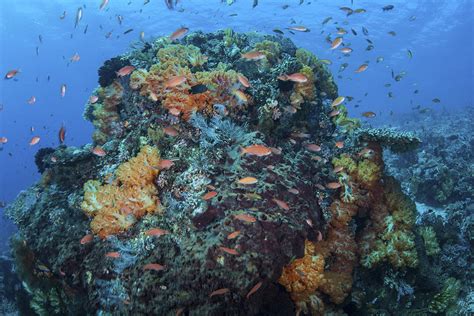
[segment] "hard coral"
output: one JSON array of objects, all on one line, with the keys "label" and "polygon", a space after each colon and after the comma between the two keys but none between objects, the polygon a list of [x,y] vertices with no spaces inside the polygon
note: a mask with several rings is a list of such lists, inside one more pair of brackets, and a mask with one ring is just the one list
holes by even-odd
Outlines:
[{"label": "hard coral", "polygon": [[137,156],[122,164],[118,168],[116,172],[116,180],[111,184],[103,184],[96,180],[90,180],[84,184],[84,198],[81,207],[88,216],[92,217],[91,228],[93,232],[102,238],[125,231],[132,226],[135,222],[146,214],[160,212],[159,201],[157,197],[158,192],[153,182],[158,173],[157,167],[160,161],[158,150],[154,147],[148,146],[144,146]]}]

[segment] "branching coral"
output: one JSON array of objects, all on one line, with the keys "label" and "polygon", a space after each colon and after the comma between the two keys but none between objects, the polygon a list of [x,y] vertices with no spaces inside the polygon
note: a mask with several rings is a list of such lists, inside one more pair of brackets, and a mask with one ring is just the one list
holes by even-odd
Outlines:
[{"label": "branching coral", "polygon": [[116,172],[116,180],[110,184],[103,184],[96,180],[90,180],[84,184],[84,199],[81,205],[84,212],[93,219],[91,223],[91,228],[93,232],[103,238],[109,235],[113,235],[125,231],[129,228],[140,218],[148,213],[160,212],[159,201],[157,197],[157,190],[153,182],[158,173],[159,155],[158,150],[154,147],[148,146],[144,146],[137,156],[119,166]]},{"label": "branching coral", "polygon": [[439,246],[439,244],[437,240],[435,231],[434,231],[433,227],[429,226],[419,227],[419,232],[421,236],[423,239],[426,253],[428,256],[432,256],[438,254],[441,250]]}]

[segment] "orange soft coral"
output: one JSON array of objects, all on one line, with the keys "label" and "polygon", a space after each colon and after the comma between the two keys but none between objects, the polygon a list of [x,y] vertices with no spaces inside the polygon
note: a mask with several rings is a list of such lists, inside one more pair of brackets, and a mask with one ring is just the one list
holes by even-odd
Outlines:
[{"label": "orange soft coral", "polygon": [[116,172],[116,180],[110,184],[102,184],[96,180],[91,180],[85,183],[84,188],[84,198],[81,207],[88,216],[92,217],[91,228],[93,232],[103,238],[107,236],[123,232],[130,228],[136,221],[148,213],[160,212],[159,201],[157,197],[158,192],[153,182],[158,173],[157,167],[160,161],[158,150],[154,147],[148,146],[144,146],[137,156],[119,166]]}]

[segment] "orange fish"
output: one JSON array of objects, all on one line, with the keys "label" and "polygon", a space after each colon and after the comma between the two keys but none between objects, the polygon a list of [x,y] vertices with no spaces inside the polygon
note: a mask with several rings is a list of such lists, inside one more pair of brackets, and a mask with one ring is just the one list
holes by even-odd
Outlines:
[{"label": "orange fish", "polygon": [[93,96],[90,96],[89,101],[91,104],[94,104],[98,101],[99,97],[95,95],[91,95]]},{"label": "orange fish", "polygon": [[229,254],[233,255],[237,255],[239,254],[235,249],[231,248],[223,247],[219,247],[219,249]]},{"label": "orange fish", "polygon": [[80,55],[77,53],[76,53],[70,58],[71,62],[78,62],[80,59]]},{"label": "orange fish", "polygon": [[289,209],[289,205],[285,202],[281,200],[275,198],[271,199],[281,208],[288,211]]},{"label": "orange fish", "polygon": [[272,153],[271,149],[263,145],[262,145],[254,144],[256,145],[251,145],[242,149],[241,151],[241,155],[245,154],[250,155],[254,155],[260,157],[269,155]]},{"label": "orange fish", "polygon": [[308,79],[305,74],[299,73],[295,73],[288,75],[284,74],[277,77],[279,80],[286,81],[290,81],[298,83],[304,83],[308,81]]},{"label": "orange fish", "polygon": [[210,293],[209,297],[212,297],[218,295],[222,295],[227,293],[231,291],[230,290],[229,288],[223,288],[216,290],[211,293]]},{"label": "orange fish", "polygon": [[242,58],[249,60],[260,60],[266,57],[265,54],[259,51],[252,51],[241,55]]},{"label": "orange fish", "polygon": [[115,251],[113,252],[109,252],[105,254],[105,257],[110,258],[116,259],[121,257],[119,256],[121,256],[119,252]]},{"label": "orange fish", "polygon": [[248,98],[246,94],[240,90],[234,90],[233,93],[236,98],[241,102],[246,103],[248,102]]},{"label": "orange fish", "polygon": [[174,165],[174,162],[172,160],[164,159],[162,160],[160,160],[158,167],[159,169],[166,170],[170,168]]},{"label": "orange fish", "polygon": [[122,67],[120,70],[119,69],[116,73],[117,77],[123,77],[131,74],[135,69],[135,67],[130,65]]},{"label": "orange fish", "polygon": [[287,191],[293,194],[298,195],[300,193],[299,190],[298,190],[294,188],[289,188],[291,189],[287,189],[289,190]]},{"label": "orange fish", "polygon": [[331,183],[327,183],[326,186],[329,189],[337,189],[341,187],[341,184],[338,182],[329,182]]},{"label": "orange fish", "polygon": [[146,231],[145,230],[145,235],[150,236],[156,236],[158,237],[167,234],[169,234],[169,232],[170,231],[159,228],[153,228]]},{"label": "orange fish", "polygon": [[344,171],[344,167],[340,166],[338,166],[334,168],[333,171],[334,173],[338,173],[342,171],[343,169]]},{"label": "orange fish", "polygon": [[329,113],[329,117],[334,117],[340,114],[342,112],[339,110],[333,110],[333,111]]},{"label": "orange fish", "polygon": [[259,282],[253,286],[251,290],[250,290],[246,296],[247,299],[249,299],[249,297],[259,290],[263,283],[261,281]]},{"label": "orange fish", "polygon": [[335,146],[340,149],[344,148],[344,143],[343,141],[339,141],[335,143]]},{"label": "orange fish", "polygon": [[170,126],[168,127],[163,128],[163,132],[167,135],[173,137],[177,136],[178,134],[178,132],[174,127]]},{"label": "orange fish", "polygon": [[2,144],[6,144],[8,142],[8,138],[6,137],[0,137],[0,143]]},{"label": "orange fish", "polygon": [[211,191],[207,193],[202,197],[204,201],[205,200],[209,200],[215,197],[215,195],[216,197],[218,193],[215,191]]},{"label": "orange fish", "polygon": [[311,227],[313,227],[313,223],[311,219],[306,219],[306,223]]},{"label": "orange fish", "polygon": [[363,64],[359,66],[355,71],[356,73],[360,73],[366,71],[368,67],[368,64]]},{"label": "orange fish", "polygon": [[319,145],[313,144],[307,144],[306,143],[305,148],[308,150],[312,152],[317,152],[321,151],[321,147]]},{"label": "orange fish", "polygon": [[187,80],[186,76],[182,75],[180,76],[174,76],[169,79],[165,84],[165,88],[172,88],[178,86],[182,84]]},{"label": "orange fish", "polygon": [[65,96],[67,87],[66,84],[62,84],[60,88],[60,93],[61,97],[64,97]]},{"label": "orange fish", "polygon": [[245,88],[249,88],[251,86],[249,81],[247,77],[243,76],[245,75],[238,74],[237,78],[241,85],[242,84]]},{"label": "orange fish", "polygon": [[256,222],[256,218],[253,216],[248,214],[242,213],[241,214],[235,215],[234,214],[234,218],[242,221],[252,223]]},{"label": "orange fish", "polygon": [[292,26],[294,27],[289,27],[288,30],[291,30],[301,32],[309,32],[310,30],[310,29],[304,26]]},{"label": "orange fish", "polygon": [[9,70],[5,76],[5,79],[11,79],[15,77],[19,72],[19,70],[10,70],[10,72]]},{"label": "orange fish", "polygon": [[342,44],[343,40],[343,38],[342,37],[338,37],[336,38],[332,41],[331,48],[329,49],[333,50],[336,49]]},{"label": "orange fish", "polygon": [[353,49],[352,49],[348,47],[345,47],[340,50],[340,51],[345,54],[348,54],[353,52]]},{"label": "orange fish", "polygon": [[99,146],[97,146],[93,148],[91,152],[95,155],[101,157],[105,156],[106,154],[106,152]]},{"label": "orange fish", "polygon": [[93,238],[93,235],[92,234],[88,234],[86,235],[80,240],[80,244],[83,245],[87,244],[91,242],[92,242]]},{"label": "orange fish", "polygon": [[143,270],[148,270],[161,271],[165,269],[165,266],[162,265],[157,263],[150,263],[143,266]]},{"label": "orange fish", "polygon": [[30,147],[31,146],[38,144],[40,140],[40,137],[39,136],[35,136],[33,137],[32,137],[29,143]]},{"label": "orange fish", "polygon": [[65,140],[66,130],[64,125],[62,125],[59,131],[58,136],[60,144],[63,144]]},{"label": "orange fish", "polygon": [[363,116],[367,118],[372,118],[376,117],[376,113],[375,113],[371,111],[366,111],[368,112],[363,112],[362,115]]},{"label": "orange fish", "polygon": [[188,34],[189,28],[181,27],[183,28],[180,28],[175,31],[170,35],[170,39],[173,41],[183,37],[187,32]]},{"label": "orange fish", "polygon": [[240,230],[237,230],[233,232],[228,235],[227,238],[227,239],[231,240],[229,239],[234,239],[240,234]]},{"label": "orange fish", "polygon": [[340,96],[338,97],[332,102],[331,107],[336,107],[341,104],[345,101],[345,97],[344,96]]},{"label": "orange fish", "polygon": [[31,105],[32,105],[36,102],[36,98],[37,97],[33,96],[32,97],[28,99],[27,103]]},{"label": "orange fish", "polygon": [[240,184],[249,185],[257,183],[259,181],[256,178],[252,177],[244,177],[246,178],[239,179],[238,182]]}]

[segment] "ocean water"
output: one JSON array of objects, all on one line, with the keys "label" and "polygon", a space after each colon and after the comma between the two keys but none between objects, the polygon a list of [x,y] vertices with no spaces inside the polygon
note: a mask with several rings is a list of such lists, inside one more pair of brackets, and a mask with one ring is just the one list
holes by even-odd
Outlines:
[{"label": "ocean water", "polygon": [[[307,48],[321,59],[331,60],[329,67],[339,88],[339,95],[353,97],[352,101],[346,103],[350,116],[360,118],[374,126],[402,124],[391,119],[396,115],[420,116],[419,110],[427,108],[435,112],[456,112],[473,105],[474,72],[473,63],[473,2],[469,0],[368,1],[356,0],[260,0],[254,8],[251,0],[236,0],[231,4],[217,0],[180,0],[171,11],[162,0],[119,0],[111,0],[103,10],[99,10],[100,0],[0,0],[0,72],[3,76],[13,68],[20,71],[13,79],[0,81],[0,137],[8,137],[8,142],[0,145],[0,200],[3,205],[13,201],[17,194],[41,178],[33,159],[39,148],[59,146],[58,131],[63,124],[66,129],[66,146],[80,146],[91,142],[93,125],[81,117],[89,97],[98,84],[98,69],[106,60],[129,51],[132,43],[139,41],[140,32],[144,32],[145,40],[168,35],[180,27],[187,27],[191,31],[211,32],[230,28],[235,32],[255,32],[275,35],[274,29],[279,29],[299,47]],[[335,39],[336,27],[343,27],[348,33],[343,36],[345,45],[354,49],[353,53],[345,55],[338,50],[331,50],[326,38],[329,34]],[[0,252],[8,252],[8,238],[16,229],[7,219],[2,219],[0,226]],[[341,7],[362,8],[368,11],[347,16]],[[378,115],[369,121],[360,114],[371,110]],[[356,68],[367,61],[369,66],[364,73],[355,73]],[[305,26],[309,32],[288,31],[292,26]],[[83,17],[75,28],[76,12],[82,7]],[[37,145],[32,146],[28,143],[34,135],[42,138]],[[61,98],[60,88],[64,83],[67,87],[66,94]],[[384,12],[381,7],[394,4],[394,9]],[[77,53],[81,58],[73,63],[70,58]],[[27,104],[32,95],[36,98],[35,104]],[[368,38],[373,44],[373,49],[368,51]],[[349,64],[345,70],[339,71],[343,63]],[[402,73],[400,82],[392,77]],[[332,17],[325,25],[321,24],[327,17]],[[377,62],[378,57],[383,57],[383,61]],[[365,36],[362,27],[369,32]]]}]

